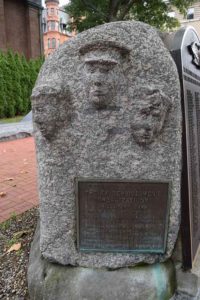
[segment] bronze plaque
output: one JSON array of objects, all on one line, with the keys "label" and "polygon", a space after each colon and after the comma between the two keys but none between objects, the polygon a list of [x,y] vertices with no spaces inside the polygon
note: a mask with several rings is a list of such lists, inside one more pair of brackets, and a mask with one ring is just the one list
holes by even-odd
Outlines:
[{"label": "bronze plaque", "polygon": [[141,182],[117,180],[101,180],[77,179],[77,228],[78,238],[77,242],[79,251],[86,252],[90,251],[107,252],[117,252],[154,253],[165,253],[168,222],[169,202],[169,182]]},{"label": "bronze plaque", "polygon": [[181,81],[182,93],[182,108],[184,120],[183,125],[183,161],[182,184],[182,222],[181,226],[182,230],[183,254],[183,264],[185,268],[192,268],[193,263],[199,247],[200,239],[200,46],[199,39],[195,31],[191,28],[182,29],[177,32],[174,39],[171,53],[177,65]]}]

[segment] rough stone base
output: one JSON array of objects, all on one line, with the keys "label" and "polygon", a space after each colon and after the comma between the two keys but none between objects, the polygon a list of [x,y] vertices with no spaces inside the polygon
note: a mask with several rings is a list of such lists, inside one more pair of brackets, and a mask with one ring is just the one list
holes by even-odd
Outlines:
[{"label": "rough stone base", "polygon": [[176,243],[172,258],[172,260],[174,264],[176,272],[176,282],[177,286],[176,288],[176,292],[174,296],[171,300],[200,300],[200,252],[196,257],[196,259],[192,269],[187,271],[183,270],[182,265],[182,242],[180,232]]},{"label": "rough stone base", "polygon": [[31,299],[54,300],[58,299],[61,300],[116,300],[144,300],[167,300],[171,298],[175,291],[175,276],[173,264],[169,261],[165,263],[160,263],[152,265],[145,265],[129,268],[123,268],[115,270],[101,269],[95,269],[79,267],[62,266],[57,264],[50,263],[46,259],[42,258],[39,249],[39,230],[37,230],[32,246],[28,272],[28,281],[30,297]]},{"label": "rough stone base", "polygon": [[200,300],[200,279],[197,275],[192,273],[192,270],[184,271],[182,268],[182,264],[180,263],[176,263],[175,265],[176,271],[176,275],[177,289],[176,293],[172,299],[170,300]]}]

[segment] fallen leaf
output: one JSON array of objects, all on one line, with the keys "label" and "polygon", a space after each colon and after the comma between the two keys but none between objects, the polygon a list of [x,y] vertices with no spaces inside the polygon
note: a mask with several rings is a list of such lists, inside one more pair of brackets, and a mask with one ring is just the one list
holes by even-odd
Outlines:
[{"label": "fallen leaf", "polygon": [[14,180],[14,178],[6,178],[5,181],[10,181]]},{"label": "fallen leaf", "polygon": [[13,237],[18,239],[19,238],[23,237],[22,236],[27,234],[31,232],[31,230],[24,230],[22,231],[21,231],[14,233]]},{"label": "fallen leaf", "polygon": [[0,192],[0,197],[5,197],[6,196],[6,192]]},{"label": "fallen leaf", "polygon": [[22,174],[25,174],[29,172],[25,170],[23,170],[19,172]]},{"label": "fallen leaf", "polygon": [[21,247],[21,243],[15,243],[17,244],[13,244],[7,251],[7,253],[9,253],[13,251],[18,251]]}]

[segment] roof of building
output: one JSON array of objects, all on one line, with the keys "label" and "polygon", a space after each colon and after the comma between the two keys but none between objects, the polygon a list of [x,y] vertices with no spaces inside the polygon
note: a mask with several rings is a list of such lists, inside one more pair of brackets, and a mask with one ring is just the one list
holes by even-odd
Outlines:
[{"label": "roof of building", "polygon": [[66,12],[65,9],[65,5],[61,6],[60,5],[59,9],[64,12]]},{"label": "roof of building", "polygon": [[[64,10],[59,7],[58,13],[59,12],[60,23],[65,24],[69,23],[70,18],[68,14],[67,14],[65,10]],[[47,15],[47,8],[44,8],[42,12],[43,23],[46,23]]]},{"label": "roof of building", "polygon": [[27,0],[28,3],[40,6],[42,6],[42,1],[40,0]]},{"label": "roof of building", "polygon": [[55,2],[59,4],[59,0],[45,0],[45,3],[51,2]]}]

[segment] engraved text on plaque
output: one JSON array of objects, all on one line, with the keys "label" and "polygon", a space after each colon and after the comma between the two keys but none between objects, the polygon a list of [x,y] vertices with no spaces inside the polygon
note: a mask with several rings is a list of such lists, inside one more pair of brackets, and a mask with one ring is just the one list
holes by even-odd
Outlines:
[{"label": "engraved text on plaque", "polygon": [[78,245],[79,251],[119,252],[158,253],[165,253],[165,248],[167,231],[169,200],[169,193],[168,195],[169,186],[169,182],[143,182],[111,181],[78,179],[77,182],[77,201]]}]

